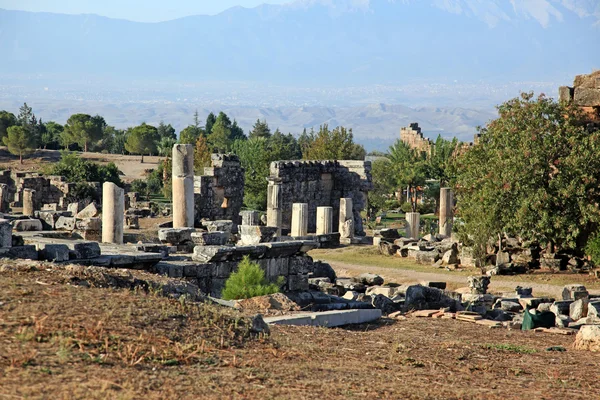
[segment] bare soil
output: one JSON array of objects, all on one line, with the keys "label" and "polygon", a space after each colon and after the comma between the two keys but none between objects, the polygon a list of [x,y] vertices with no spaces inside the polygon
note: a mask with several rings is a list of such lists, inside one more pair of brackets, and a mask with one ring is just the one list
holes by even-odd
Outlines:
[{"label": "bare soil", "polygon": [[[332,398],[409,399],[551,399],[558,398],[591,399],[600,397],[600,382],[596,375],[597,354],[572,349],[573,337],[489,328],[461,321],[412,318],[402,321],[383,319],[376,324],[334,329],[303,327],[273,327],[269,338],[250,336],[244,313],[165,297],[149,281],[169,285],[172,280],[140,271],[85,269],[59,267],[46,263],[0,261],[0,398],[75,398],[90,399],[237,398],[328,399]],[[547,351],[552,346],[562,346],[566,351]]]},{"label": "bare soil", "polygon": [[[149,156],[144,156],[144,163],[141,163],[141,156],[96,153],[86,152],[88,153],[78,152],[77,154],[81,157],[102,164],[115,163],[119,169],[123,174],[122,179],[129,181],[136,179],[141,179],[146,175],[146,171],[152,169],[156,169],[160,161],[165,157]],[[61,155],[60,151],[54,150],[39,150],[25,157],[22,165],[19,162],[19,158],[9,153],[6,147],[0,147],[0,169],[13,169],[17,171],[35,172],[41,171],[46,165],[60,161]]]}]

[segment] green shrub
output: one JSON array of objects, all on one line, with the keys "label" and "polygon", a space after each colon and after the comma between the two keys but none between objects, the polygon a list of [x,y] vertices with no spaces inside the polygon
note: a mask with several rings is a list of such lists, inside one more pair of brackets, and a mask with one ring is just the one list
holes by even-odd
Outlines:
[{"label": "green shrub", "polygon": [[590,237],[587,242],[585,249],[586,255],[590,256],[592,261],[596,265],[600,265],[600,232],[597,233]]},{"label": "green shrub", "polygon": [[105,166],[82,158],[74,153],[62,152],[60,161],[53,164],[45,171],[47,175],[55,175],[64,176],[68,182],[72,182],[76,183],[81,182],[112,182],[118,185],[122,185],[120,178],[120,172],[115,164],[111,162]]},{"label": "green shrub", "polygon": [[253,263],[247,256],[238,264],[238,270],[230,275],[225,284],[225,287],[222,292],[222,298],[228,300],[245,299],[253,297],[272,294],[280,292],[280,287],[283,283],[283,277],[279,277],[277,283],[270,283],[265,277],[264,272],[257,263]]}]

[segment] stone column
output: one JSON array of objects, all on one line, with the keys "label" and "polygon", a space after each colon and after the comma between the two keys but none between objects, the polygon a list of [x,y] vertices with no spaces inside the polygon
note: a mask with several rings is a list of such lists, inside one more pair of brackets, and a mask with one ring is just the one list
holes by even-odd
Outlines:
[{"label": "stone column", "polygon": [[339,223],[338,230],[340,233],[342,238],[354,238],[354,225],[353,206],[353,202],[352,198],[341,198],[340,200]]},{"label": "stone column", "polygon": [[333,230],[333,207],[317,207],[316,235],[330,234]]},{"label": "stone column", "polygon": [[407,237],[415,239],[419,238],[420,217],[420,213],[415,213],[411,212],[406,214],[405,218],[406,220],[406,233]]},{"label": "stone column", "polygon": [[260,225],[260,213],[257,211],[242,211],[241,210],[240,215],[242,219],[242,225],[247,226],[256,226]]},{"label": "stone column", "polygon": [[292,209],[291,232],[291,237],[300,237],[308,235],[308,203],[294,203]]},{"label": "stone column", "polygon": [[105,182],[103,185],[102,220],[102,242],[106,243],[123,244],[124,214],[125,201],[124,196],[124,190],[111,182]]},{"label": "stone column", "polygon": [[8,190],[8,185],[4,184],[0,184],[0,212],[8,212],[9,210],[9,201],[8,197],[9,195]]},{"label": "stone column", "polygon": [[267,226],[278,228],[275,236],[281,236],[282,214],[280,207],[280,199],[281,185],[271,182],[270,182],[268,187],[267,200]]},{"label": "stone column", "polygon": [[8,248],[12,247],[12,226],[11,221],[4,219],[0,219],[0,248]]},{"label": "stone column", "polygon": [[173,207],[172,211],[173,215],[173,228],[177,228],[194,227],[194,176],[193,145],[185,144],[175,144],[173,147],[172,170],[172,189]]},{"label": "stone column", "polygon": [[440,188],[440,200],[439,223],[439,234],[450,237],[452,233],[453,215],[453,191],[449,188]]},{"label": "stone column", "polygon": [[23,189],[23,212],[22,210],[23,215],[28,216],[33,216],[34,214],[34,200],[35,190],[25,188],[27,189]]}]

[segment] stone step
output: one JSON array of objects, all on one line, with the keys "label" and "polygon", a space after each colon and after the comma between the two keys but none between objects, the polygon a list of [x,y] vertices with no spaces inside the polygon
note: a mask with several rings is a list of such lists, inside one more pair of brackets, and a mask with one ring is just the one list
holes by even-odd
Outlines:
[{"label": "stone step", "polygon": [[355,324],[361,324],[371,322],[381,318],[382,312],[378,309],[358,309],[356,310],[348,310],[307,313],[283,316],[269,317],[264,318],[266,323],[272,325],[285,325],[308,326],[333,327]]}]

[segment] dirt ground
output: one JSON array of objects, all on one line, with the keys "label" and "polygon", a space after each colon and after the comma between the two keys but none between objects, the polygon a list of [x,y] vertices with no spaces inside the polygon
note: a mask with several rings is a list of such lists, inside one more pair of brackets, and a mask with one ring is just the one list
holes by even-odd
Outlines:
[{"label": "dirt ground", "polygon": [[[426,265],[418,265],[407,259],[382,255],[372,246],[353,246],[339,249],[325,249],[313,250],[310,254],[314,259],[328,262],[334,269],[339,277],[352,277],[366,272],[378,274],[384,278],[386,282],[392,282],[402,284],[416,284],[425,281],[437,281],[447,282],[449,289],[455,289],[467,286],[467,276],[472,275],[480,275],[481,271],[476,268],[466,268],[455,271],[449,271]],[[565,285],[578,283],[585,285],[592,294],[600,294],[600,280],[589,274],[575,274],[570,272],[560,273],[552,273],[548,271],[540,270],[534,273],[511,276],[492,276],[489,290],[496,293],[507,292],[513,292],[516,286],[523,286],[532,287],[534,295],[562,298],[562,291]]]},{"label": "dirt ground", "polygon": [[[236,311],[191,303],[162,296],[151,281],[166,285],[169,279],[139,271],[107,270],[86,275],[80,269],[33,262],[0,262],[0,398],[114,399],[195,398],[368,399],[552,399],[557,398],[590,399],[600,397],[600,382],[596,375],[597,354],[572,350],[573,337],[489,328],[461,321],[409,318],[405,321],[381,320],[376,324],[334,329],[303,327],[273,327],[271,337],[256,337],[248,334],[247,318]],[[551,347],[566,351],[548,351]]]},{"label": "dirt ground", "polygon": [[[144,178],[146,170],[157,168],[160,160],[164,157],[148,156],[144,156],[144,163],[141,163],[141,156],[136,156],[112,154],[93,153],[89,152],[87,153],[77,152],[81,157],[96,162],[103,164],[114,162],[123,174],[122,179],[129,181]],[[52,150],[39,150],[29,155],[24,158],[24,163],[20,165],[18,157],[9,153],[6,147],[0,147],[0,170],[10,168],[19,171],[24,171],[31,172],[38,171],[46,165],[59,161],[61,156],[60,151]]]}]

